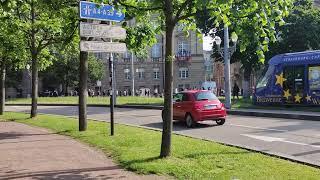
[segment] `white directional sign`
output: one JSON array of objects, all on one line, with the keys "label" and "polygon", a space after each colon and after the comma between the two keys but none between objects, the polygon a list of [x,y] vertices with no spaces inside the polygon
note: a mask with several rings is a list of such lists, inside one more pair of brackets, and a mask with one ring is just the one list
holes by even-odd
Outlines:
[{"label": "white directional sign", "polygon": [[126,37],[126,30],[123,28],[118,26],[114,26],[102,24],[97,24],[87,23],[81,22],[80,27],[80,36],[83,37],[93,37],[106,38],[121,39],[125,39]]},{"label": "white directional sign", "polygon": [[81,41],[80,44],[80,49],[81,51],[92,52],[102,52],[119,53],[125,53],[126,51],[126,45],[125,43],[111,42],[93,41]]}]

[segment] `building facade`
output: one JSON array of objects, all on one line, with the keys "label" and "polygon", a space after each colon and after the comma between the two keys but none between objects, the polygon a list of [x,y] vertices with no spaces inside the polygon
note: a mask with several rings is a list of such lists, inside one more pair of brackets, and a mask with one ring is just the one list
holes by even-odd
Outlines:
[{"label": "building facade", "polygon": [[[129,52],[115,56],[114,68],[116,83],[116,88],[118,91],[123,93],[125,90],[130,95],[134,84],[135,94],[142,90],[149,91],[150,95],[156,93],[160,94],[163,93],[164,85],[164,75],[165,41],[165,37],[159,35],[157,38],[158,42],[149,49],[147,58],[141,59],[136,57]],[[190,36],[185,36],[184,32],[179,28],[175,28],[173,39],[174,47],[174,52],[175,58],[173,64],[173,87],[174,91],[179,91],[187,89],[193,89],[200,88],[205,79],[206,74],[204,70],[204,64],[203,45],[200,41],[195,32],[190,32]],[[106,71],[107,76],[102,80],[102,89],[106,90],[110,89],[109,82],[108,55],[107,53],[100,53],[96,56],[105,62],[107,73]]]}]

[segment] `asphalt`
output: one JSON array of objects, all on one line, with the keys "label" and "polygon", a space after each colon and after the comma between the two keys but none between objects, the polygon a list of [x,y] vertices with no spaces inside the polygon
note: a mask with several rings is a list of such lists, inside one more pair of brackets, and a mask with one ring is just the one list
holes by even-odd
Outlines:
[{"label": "asphalt", "polygon": [[[194,129],[188,129],[183,122],[174,122],[174,133],[222,143],[250,149],[264,153],[274,155],[315,166],[320,167],[320,124],[313,119],[297,120],[289,117],[284,118],[255,117],[234,115],[228,115],[226,124],[222,126],[217,126],[215,122],[211,121],[198,124]],[[116,123],[126,124],[160,130],[162,129],[161,111],[152,109],[115,108],[115,119]],[[68,106],[64,107],[58,106],[39,106],[39,113],[56,114],[75,117],[78,115],[78,108],[73,106]],[[88,107],[88,118],[99,120],[109,121],[110,115],[109,108],[103,107]],[[30,107],[22,106],[10,106],[5,109],[11,111],[29,112]]]},{"label": "asphalt", "polygon": [[[232,110],[227,110],[229,115],[238,115],[247,116],[262,117],[283,118],[288,118],[292,119],[305,120],[320,121],[320,112],[312,112],[300,111],[280,110],[276,110],[254,109],[230,109]],[[148,105],[117,105],[114,107],[121,108],[128,108],[141,109],[145,109],[162,110],[164,106]],[[79,106],[76,104],[37,104],[40,106]],[[6,106],[31,106],[28,104],[6,104]],[[88,107],[109,107],[109,105],[88,105]]]}]

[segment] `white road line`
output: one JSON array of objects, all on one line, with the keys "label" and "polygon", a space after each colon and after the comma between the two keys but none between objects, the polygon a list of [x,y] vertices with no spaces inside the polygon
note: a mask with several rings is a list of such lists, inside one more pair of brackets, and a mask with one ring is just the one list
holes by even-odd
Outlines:
[{"label": "white road line", "polygon": [[319,145],[315,145],[303,143],[291,141],[286,140],[286,138],[282,138],[267,136],[263,136],[247,134],[240,134],[243,136],[249,137],[251,138],[260,140],[268,142],[282,142],[292,144],[304,146],[307,146],[315,148],[320,148],[320,146]]},{"label": "white road line", "polygon": [[241,125],[233,124],[228,124],[231,126],[242,127],[254,129],[267,130],[273,131],[284,132],[288,132],[288,130],[283,130],[268,128],[264,128],[252,126]]}]

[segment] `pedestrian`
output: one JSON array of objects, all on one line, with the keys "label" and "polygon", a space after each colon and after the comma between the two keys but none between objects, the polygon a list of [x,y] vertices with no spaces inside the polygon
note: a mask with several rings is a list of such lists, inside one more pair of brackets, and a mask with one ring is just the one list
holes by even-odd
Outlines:
[{"label": "pedestrian", "polygon": [[154,96],[157,97],[158,97],[158,89],[156,87],[154,90]]},{"label": "pedestrian", "polygon": [[239,99],[239,92],[240,90],[237,84],[238,83],[234,83],[233,92],[233,98],[234,100],[236,95],[237,99]]}]

